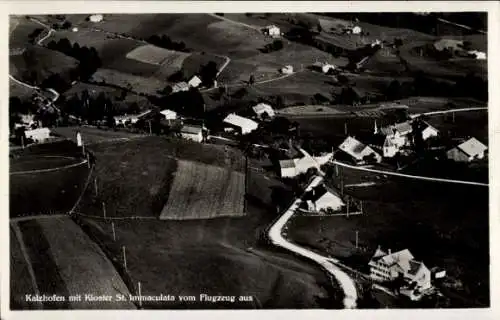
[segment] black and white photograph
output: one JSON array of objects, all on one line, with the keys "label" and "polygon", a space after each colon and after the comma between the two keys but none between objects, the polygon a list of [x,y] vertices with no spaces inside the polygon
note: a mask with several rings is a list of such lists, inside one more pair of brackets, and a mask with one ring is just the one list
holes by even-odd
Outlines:
[{"label": "black and white photograph", "polygon": [[43,310],[79,310],[348,309],[474,309],[491,308],[489,157],[488,11],[431,11],[379,12],[323,11],[265,12],[255,7],[254,11],[131,13],[97,11],[88,5],[87,12],[8,14],[9,219],[8,252],[9,278],[2,278],[11,295],[0,300],[12,311]]}]

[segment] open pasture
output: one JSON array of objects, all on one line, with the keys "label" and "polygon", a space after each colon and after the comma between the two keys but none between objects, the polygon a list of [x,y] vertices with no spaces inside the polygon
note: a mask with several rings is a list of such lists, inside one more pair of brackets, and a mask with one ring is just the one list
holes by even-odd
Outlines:
[{"label": "open pasture", "polygon": [[[53,217],[44,219],[24,221],[18,223],[35,274],[36,282],[41,294],[56,294],[65,296],[83,294],[105,295],[130,294],[122,279],[104,253],[69,217]],[[49,309],[59,308],[66,309],[134,309],[135,307],[131,302],[125,301],[97,302],[79,301],[72,302],[67,301],[55,303],[48,302],[44,303],[44,308]]]},{"label": "open pasture", "polygon": [[169,50],[152,45],[145,45],[136,48],[129,52],[126,56],[127,58],[150,64],[159,65],[168,65],[178,69],[181,67],[184,60],[190,54]]},{"label": "open pasture", "polygon": [[244,216],[245,174],[228,170],[220,167],[206,165],[188,161],[179,161],[178,166],[167,203],[161,212],[160,219],[165,220],[205,219],[229,216]]}]

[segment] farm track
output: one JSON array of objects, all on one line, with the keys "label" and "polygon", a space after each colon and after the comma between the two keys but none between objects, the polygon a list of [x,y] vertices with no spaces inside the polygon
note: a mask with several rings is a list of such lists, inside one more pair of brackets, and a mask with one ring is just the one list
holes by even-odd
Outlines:
[{"label": "farm track", "polygon": [[256,26],[255,26],[240,22],[221,16],[211,13],[206,13],[209,15],[220,20],[226,21],[230,23],[242,26],[250,29],[255,30],[259,32],[261,31],[261,28]]},{"label": "farm track", "polygon": [[469,181],[458,180],[439,178],[434,177],[413,175],[405,174],[389,171],[373,169],[361,167],[354,166],[343,162],[335,161],[331,161],[330,163],[334,164],[351,169],[355,170],[375,173],[394,176],[419,180],[424,180],[428,181],[449,183],[469,185],[480,186],[484,186],[488,187],[489,185],[488,183],[484,183]]}]

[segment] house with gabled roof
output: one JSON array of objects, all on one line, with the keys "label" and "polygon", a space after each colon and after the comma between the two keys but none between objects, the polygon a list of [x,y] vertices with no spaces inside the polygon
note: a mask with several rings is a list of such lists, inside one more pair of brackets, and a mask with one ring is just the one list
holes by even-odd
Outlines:
[{"label": "house with gabled roof", "polygon": [[344,204],[341,197],[335,192],[322,183],[309,191],[305,194],[303,200],[306,202],[308,210],[314,212],[319,212],[324,211],[329,209],[335,211],[340,210]]},{"label": "house with gabled roof", "polygon": [[268,104],[264,103],[260,103],[252,107],[252,109],[257,116],[258,118],[262,119],[265,117],[264,114],[267,114],[268,119],[269,118],[273,118],[275,115],[274,109]]},{"label": "house with gabled roof", "polygon": [[190,87],[188,83],[186,82],[177,82],[172,88],[172,93],[174,93],[184,91],[188,91]]},{"label": "house with gabled roof", "polygon": [[232,127],[235,128],[239,129],[241,134],[244,135],[249,133],[252,131],[256,130],[258,127],[258,123],[252,120],[238,115],[234,113],[230,113],[223,121],[223,123]]},{"label": "house with gabled roof", "polygon": [[487,151],[488,147],[475,138],[471,136],[469,139],[448,151],[447,154],[447,158],[454,161],[459,162],[468,162],[472,161],[476,159],[483,159],[485,156],[485,152]]},{"label": "house with gabled roof", "polygon": [[310,157],[306,157],[291,159],[280,160],[279,162],[281,177],[287,178],[291,178],[307,172],[311,168],[315,168],[319,165],[323,165],[330,161],[334,153],[328,153],[318,156],[314,156],[313,159]]},{"label": "house with gabled roof", "polygon": [[197,142],[202,142],[203,138],[203,127],[200,125],[188,125],[184,124],[181,129],[180,133],[182,138],[190,140]]},{"label": "house with gabled roof", "polygon": [[370,147],[362,143],[353,137],[349,136],[339,145],[339,149],[352,158],[356,163],[361,164],[365,164],[368,157],[372,157],[375,162],[381,162],[382,158],[379,154]]},{"label": "house with gabled roof", "polygon": [[381,282],[391,282],[400,279],[404,283],[400,289],[401,293],[407,295],[413,299],[417,297],[419,292],[427,290],[431,288],[431,271],[427,268],[423,262],[415,260],[414,257],[408,249],[401,250],[393,253],[390,249],[387,252],[383,250],[379,246],[368,264],[370,268],[370,276],[373,280]]}]

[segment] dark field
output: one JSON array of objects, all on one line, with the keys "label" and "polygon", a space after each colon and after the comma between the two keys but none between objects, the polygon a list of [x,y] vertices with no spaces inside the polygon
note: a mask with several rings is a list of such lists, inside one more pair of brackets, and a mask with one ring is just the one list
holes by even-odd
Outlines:
[{"label": "dark field", "polygon": [[[460,307],[485,306],[489,305],[488,270],[489,261],[488,238],[488,188],[421,181],[394,177],[385,178],[369,173],[342,168],[346,185],[364,182],[376,182],[375,186],[368,187],[356,186],[346,187],[345,192],[363,201],[364,215],[345,217],[295,217],[289,228],[291,238],[302,244],[325,251],[367,271],[367,264],[377,245],[396,251],[407,248],[413,253],[417,260],[423,261],[429,267],[440,266],[446,269],[448,276],[463,282],[463,287],[456,292],[468,302]],[[355,249],[355,231],[359,231],[359,250]]]},{"label": "dark field", "polygon": [[[64,213],[71,209],[81,192],[89,170],[86,163],[78,166],[54,171],[34,173],[18,174],[10,174],[10,217],[41,214]],[[75,156],[74,150],[72,145],[65,142],[50,146],[29,148],[23,151],[14,158],[10,158],[11,166],[11,172],[52,168],[64,166],[69,164],[78,163],[78,159],[51,158],[58,155]],[[58,146],[60,147],[59,152],[51,152]]]}]

